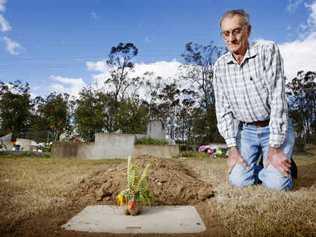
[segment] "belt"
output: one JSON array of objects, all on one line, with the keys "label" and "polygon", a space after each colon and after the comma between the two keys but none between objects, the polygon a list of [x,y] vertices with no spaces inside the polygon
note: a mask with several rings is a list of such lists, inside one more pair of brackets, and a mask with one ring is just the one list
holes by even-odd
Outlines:
[{"label": "belt", "polygon": [[269,125],[270,120],[269,119],[267,120],[261,121],[247,122],[243,122],[244,124],[249,125],[255,125],[257,127],[264,127]]}]

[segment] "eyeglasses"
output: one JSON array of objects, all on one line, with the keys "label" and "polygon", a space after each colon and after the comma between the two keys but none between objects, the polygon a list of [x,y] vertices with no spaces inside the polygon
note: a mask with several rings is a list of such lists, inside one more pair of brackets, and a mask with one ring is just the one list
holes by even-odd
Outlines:
[{"label": "eyeglasses", "polygon": [[229,35],[233,35],[235,37],[241,34],[243,31],[246,25],[243,25],[243,26],[236,28],[230,31],[221,31],[221,36],[225,39],[227,39],[231,36]]}]

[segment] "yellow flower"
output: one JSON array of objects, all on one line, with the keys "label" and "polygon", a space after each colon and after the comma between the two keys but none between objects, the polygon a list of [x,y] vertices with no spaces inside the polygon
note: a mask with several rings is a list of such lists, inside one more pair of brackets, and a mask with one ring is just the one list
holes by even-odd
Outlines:
[{"label": "yellow flower", "polygon": [[123,203],[124,201],[124,198],[122,194],[118,194],[116,198],[117,203],[120,207]]}]

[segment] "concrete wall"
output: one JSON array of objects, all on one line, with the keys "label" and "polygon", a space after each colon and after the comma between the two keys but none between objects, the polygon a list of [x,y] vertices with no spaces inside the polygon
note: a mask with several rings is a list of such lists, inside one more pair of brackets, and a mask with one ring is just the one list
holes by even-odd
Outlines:
[{"label": "concrete wall", "polygon": [[95,137],[95,144],[90,144],[86,146],[80,146],[78,154],[81,158],[88,159],[100,159],[105,158],[109,159],[118,158],[126,158],[131,155],[132,155],[134,147],[135,139],[135,135],[127,134],[110,134],[98,133]]},{"label": "concrete wall", "polygon": [[129,156],[135,156],[148,155],[160,157],[165,158],[170,158],[179,155],[179,147],[174,145],[134,145],[135,141],[135,135],[125,134],[96,134],[95,143],[72,143],[58,142],[54,144],[52,148],[52,152],[53,156],[63,158],[67,158],[90,159],[90,160],[101,159],[126,158]]},{"label": "concrete wall", "polygon": [[143,155],[147,155],[159,157],[164,158],[171,158],[179,155],[179,146],[177,145],[135,145],[133,156],[135,157]]},{"label": "concrete wall", "polygon": [[78,155],[79,147],[86,144],[74,143],[70,143],[60,142],[56,142],[58,143],[54,143],[52,147],[52,153],[55,157],[66,158],[78,158]]},{"label": "concrete wall", "polygon": [[145,138],[146,138],[150,137],[146,134],[135,134],[135,139],[137,140]]},{"label": "concrete wall", "polygon": [[32,140],[28,139],[21,138],[17,138],[16,141],[16,145],[20,145],[20,149],[24,151],[31,151],[32,145],[36,144],[36,142]]},{"label": "concrete wall", "polygon": [[52,150],[52,154],[56,157],[73,157],[83,159],[92,159],[90,160],[99,159],[103,159],[126,158],[132,155],[134,147],[135,139],[135,135],[125,134],[106,134],[98,133],[95,137],[95,143],[65,143],[59,142],[53,145]]}]

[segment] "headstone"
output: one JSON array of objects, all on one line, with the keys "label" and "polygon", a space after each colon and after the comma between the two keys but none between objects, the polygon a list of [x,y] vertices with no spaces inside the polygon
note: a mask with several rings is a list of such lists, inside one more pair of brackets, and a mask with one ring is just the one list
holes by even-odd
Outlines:
[{"label": "headstone", "polygon": [[147,131],[147,135],[152,138],[157,139],[165,139],[166,137],[166,133],[161,121],[157,120],[153,120],[148,123]]}]

